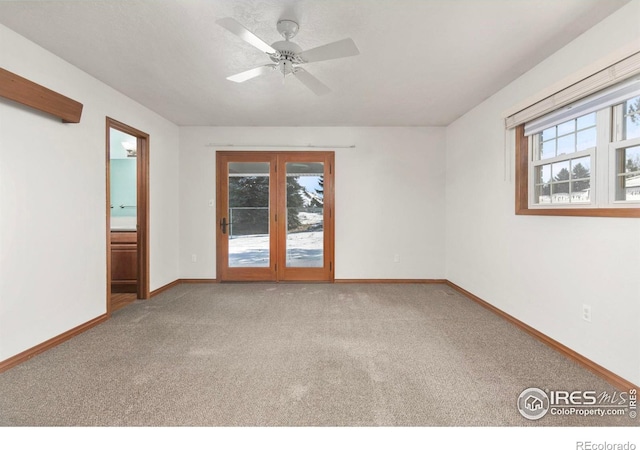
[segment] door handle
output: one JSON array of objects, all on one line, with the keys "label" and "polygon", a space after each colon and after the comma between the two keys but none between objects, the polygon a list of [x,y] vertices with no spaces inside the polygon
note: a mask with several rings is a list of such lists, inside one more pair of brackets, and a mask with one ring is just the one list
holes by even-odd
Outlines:
[{"label": "door handle", "polygon": [[226,234],[227,226],[231,224],[226,222],[226,218],[222,218],[222,219],[220,222],[220,226],[222,233],[222,234]]}]

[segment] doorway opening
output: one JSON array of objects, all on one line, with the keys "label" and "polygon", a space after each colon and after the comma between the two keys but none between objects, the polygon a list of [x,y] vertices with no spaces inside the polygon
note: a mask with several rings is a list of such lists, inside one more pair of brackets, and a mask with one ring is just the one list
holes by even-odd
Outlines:
[{"label": "doorway opening", "polygon": [[106,229],[107,255],[107,315],[112,312],[136,300],[149,298],[149,285],[148,204],[148,160],[149,138],[148,134],[110,118],[106,118],[106,211],[107,225]]},{"label": "doorway opening", "polygon": [[334,249],[334,152],[228,152],[217,152],[217,278],[221,281],[334,281],[333,257]]}]

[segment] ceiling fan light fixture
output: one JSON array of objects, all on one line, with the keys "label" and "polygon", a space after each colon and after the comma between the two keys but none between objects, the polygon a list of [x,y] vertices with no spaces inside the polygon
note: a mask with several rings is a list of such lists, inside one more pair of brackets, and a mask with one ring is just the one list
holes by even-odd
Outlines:
[{"label": "ceiling fan light fixture", "polygon": [[291,73],[293,73],[294,69],[292,62],[288,60],[282,60],[278,62],[278,67],[281,73],[285,76]]}]

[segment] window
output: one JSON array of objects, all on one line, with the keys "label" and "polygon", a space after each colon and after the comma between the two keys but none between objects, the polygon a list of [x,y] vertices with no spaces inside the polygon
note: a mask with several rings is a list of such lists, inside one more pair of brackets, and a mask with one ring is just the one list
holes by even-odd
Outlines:
[{"label": "window", "polygon": [[640,217],[640,79],[636,77],[525,123],[517,127],[517,156],[516,209],[518,214]]},{"label": "window", "polygon": [[616,126],[612,148],[612,166],[615,167],[612,182],[613,186],[611,190],[614,194],[614,202],[640,202],[640,95],[615,106],[614,113]]},{"label": "window", "polygon": [[591,113],[545,129],[532,137],[534,151],[531,165],[533,188],[533,195],[532,204],[539,205],[592,204],[591,187],[593,178],[591,169],[595,156],[595,151],[597,144],[596,113]]}]

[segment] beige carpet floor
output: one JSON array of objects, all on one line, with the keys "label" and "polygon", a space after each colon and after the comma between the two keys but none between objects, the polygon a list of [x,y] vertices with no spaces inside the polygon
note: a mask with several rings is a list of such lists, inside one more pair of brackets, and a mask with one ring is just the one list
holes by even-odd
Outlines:
[{"label": "beige carpet floor", "polygon": [[110,320],[0,375],[0,426],[638,426],[638,422],[625,417],[546,416],[535,422],[522,417],[515,406],[518,396],[525,388],[616,391],[601,379],[445,285],[405,284],[182,284],[147,301],[138,301],[114,313]]}]

